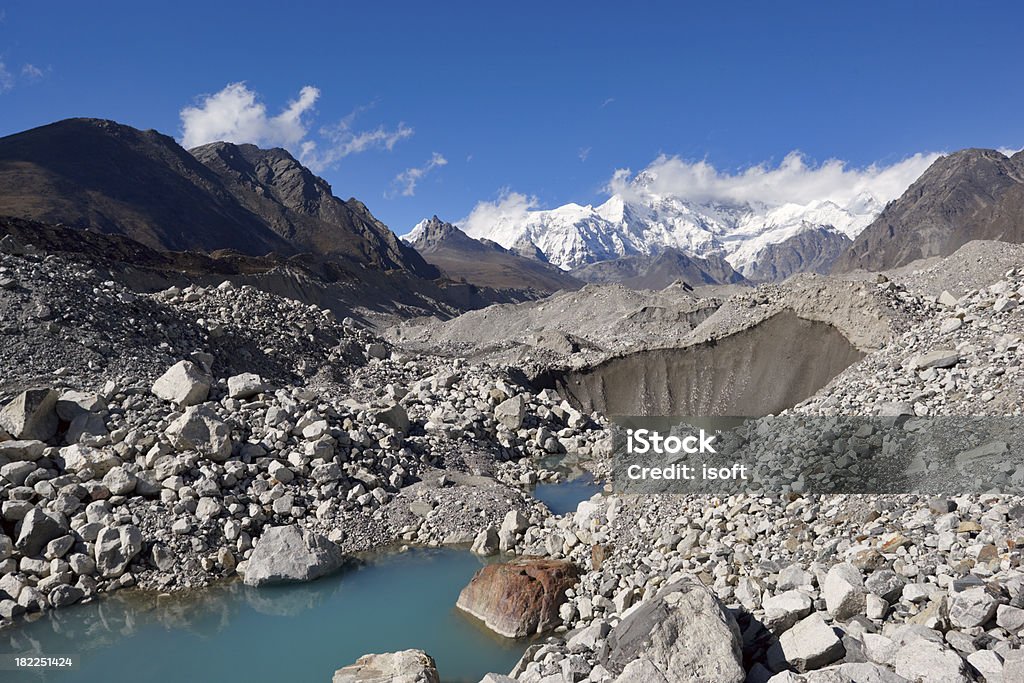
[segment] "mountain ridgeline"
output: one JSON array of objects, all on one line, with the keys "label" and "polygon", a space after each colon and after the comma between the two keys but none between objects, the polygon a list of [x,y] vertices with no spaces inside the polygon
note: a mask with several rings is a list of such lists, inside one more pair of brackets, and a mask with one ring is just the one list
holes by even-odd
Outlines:
[{"label": "mountain ridgeline", "polygon": [[188,152],[170,137],[151,130],[143,131],[110,121],[94,119],[68,119],[0,139],[0,214],[124,235],[152,248],[170,251],[196,250],[206,252],[231,250],[248,255],[313,253],[319,256],[341,258],[372,269],[404,271],[420,277],[437,278],[437,270],[401,241],[357,200],[342,201],[333,195],[330,186],[281,149],[263,150],[251,145],[213,143]]},{"label": "mountain ridgeline", "polygon": [[479,286],[506,289],[527,290],[545,294],[557,291],[578,289],[583,283],[564,271],[541,260],[521,255],[489,240],[471,238],[454,225],[441,220],[436,216],[421,222],[404,239],[431,264],[438,267],[449,278]]},{"label": "mountain ridgeline", "polygon": [[879,270],[905,265],[919,259],[949,255],[968,242],[975,240],[993,240],[1014,243],[1024,242],[1024,150],[1009,157],[997,150],[966,149],[938,159],[896,200],[885,207],[877,219],[861,232],[850,247],[836,262],[833,272],[844,272],[856,269]]},{"label": "mountain ridgeline", "polygon": [[[937,159],[899,198],[884,207],[866,191],[840,205],[824,198],[804,204],[695,203],[652,191],[656,177],[645,171],[632,180],[631,191],[595,207],[572,204],[459,228],[436,217],[422,222],[402,241],[358,200],[337,198],[329,185],[284,150],[216,141],[187,151],[171,137],[106,120],[77,117],[0,138],[0,216],[120,236],[158,252],[195,252],[215,257],[221,252],[248,257],[270,256],[264,267],[301,255],[304,268],[331,281],[342,279],[380,290],[378,275],[408,277],[393,287],[462,301],[445,303],[447,313],[488,302],[530,299],[592,283],[620,283],[636,289],[660,289],[680,280],[690,286],[776,282],[800,272],[841,273],[859,269],[877,271],[903,266],[919,259],[946,256],[973,239],[1024,243],[1024,151],[1008,156],[996,150],[966,149]],[[18,226],[53,238],[62,233]],[[96,250],[98,242],[83,239],[82,249]],[[118,253],[140,250],[119,241]],[[462,290],[437,293],[452,284]],[[260,265],[239,260],[250,271]]]}]

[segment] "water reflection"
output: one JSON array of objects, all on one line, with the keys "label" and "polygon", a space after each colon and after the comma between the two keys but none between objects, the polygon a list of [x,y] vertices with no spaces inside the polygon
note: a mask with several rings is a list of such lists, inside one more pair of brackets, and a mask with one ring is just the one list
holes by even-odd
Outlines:
[{"label": "water reflection", "polygon": [[27,655],[76,654],[81,661],[79,670],[36,671],[18,679],[37,681],[176,682],[183,680],[330,680],[333,670],[353,662],[362,654],[420,647],[434,657],[445,681],[478,681],[487,671],[508,672],[529,643],[497,637],[454,608],[458,593],[482,563],[468,552],[448,549],[424,549],[379,556],[335,575],[309,584],[255,588],[236,582],[186,594],[163,594],[126,591],[89,603],[49,613],[0,632],[0,652]]}]

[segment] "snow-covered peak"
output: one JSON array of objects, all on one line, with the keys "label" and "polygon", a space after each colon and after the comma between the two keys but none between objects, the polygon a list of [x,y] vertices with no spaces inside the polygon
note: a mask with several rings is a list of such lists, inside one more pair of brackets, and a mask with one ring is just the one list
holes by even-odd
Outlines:
[{"label": "snow-covered peak", "polygon": [[624,188],[596,207],[572,203],[548,210],[531,209],[494,217],[488,222],[473,221],[461,227],[472,237],[490,239],[507,248],[532,244],[552,263],[567,270],[589,263],[629,256],[655,254],[672,247],[694,256],[720,255],[741,273],[767,245],[781,242],[806,230],[826,228],[854,239],[881,211],[882,204],[869,193],[861,193],[844,205],[828,199],[816,199],[805,204],[785,203],[770,205],[762,202],[718,201],[693,202],[674,195],[652,192],[658,180],[656,171],[645,170],[634,177]]}]

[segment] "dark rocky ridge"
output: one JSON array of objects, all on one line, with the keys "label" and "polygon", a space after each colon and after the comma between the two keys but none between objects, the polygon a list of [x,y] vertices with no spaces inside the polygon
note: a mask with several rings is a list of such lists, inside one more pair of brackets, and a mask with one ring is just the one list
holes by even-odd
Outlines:
[{"label": "dark rocky ridge", "polygon": [[231,249],[247,255],[317,253],[350,260],[372,268],[402,270],[424,277],[436,277],[437,273],[412,250],[407,248],[358,201],[343,202],[332,195],[330,188],[282,150],[263,150],[220,143],[202,148],[199,160],[166,135],[99,119],[68,119],[0,139],[0,214],[124,235],[154,249],[170,251]]},{"label": "dark rocky ridge", "polygon": [[139,292],[157,292],[172,286],[186,287],[190,284],[217,285],[226,280],[331,310],[340,317],[352,317],[371,325],[394,316],[404,318],[427,315],[447,319],[467,310],[482,308],[494,303],[514,303],[530,297],[518,292],[480,287],[440,279],[428,280],[400,270],[387,271],[364,267],[347,259],[326,259],[305,254],[287,257],[273,253],[263,256],[252,256],[227,250],[218,250],[208,254],[197,251],[161,251],[119,234],[106,234],[91,230],[43,224],[36,221],[0,216],[0,236],[10,235],[22,244],[31,245],[45,252],[62,254],[101,270],[109,277]]},{"label": "dark rocky ridge", "polygon": [[439,268],[451,279],[470,283],[475,285],[503,289],[529,290],[546,293],[562,290],[575,290],[582,286],[581,282],[559,268],[542,261],[526,257],[509,250],[490,240],[478,240],[468,236],[453,224],[442,221],[434,215],[410,244],[430,263]]},{"label": "dark rocky ridge", "polygon": [[1009,157],[995,150],[966,149],[936,160],[917,181],[910,186],[899,199],[889,204],[874,222],[865,229],[835,264],[834,272],[847,272],[855,269],[880,270],[901,266],[922,258],[949,255],[971,240],[996,240],[1014,243],[1024,242],[1024,151]]},{"label": "dark rocky ridge", "polygon": [[193,156],[217,174],[243,206],[264,219],[278,235],[306,250],[323,255],[340,253],[354,256],[357,261],[388,269],[407,269],[423,277],[436,277],[437,273],[382,223],[374,217],[363,203],[353,198],[343,201],[333,195],[331,186],[302,165],[283,148],[264,150],[255,146],[216,142],[190,150]]},{"label": "dark rocky ridge", "polygon": [[705,257],[690,256],[676,249],[667,249],[657,254],[648,256],[634,256],[588,264],[570,271],[573,276],[586,282],[596,284],[619,283],[634,289],[662,289],[680,280],[692,287],[708,285],[744,283],[745,279],[721,256],[712,254]]}]

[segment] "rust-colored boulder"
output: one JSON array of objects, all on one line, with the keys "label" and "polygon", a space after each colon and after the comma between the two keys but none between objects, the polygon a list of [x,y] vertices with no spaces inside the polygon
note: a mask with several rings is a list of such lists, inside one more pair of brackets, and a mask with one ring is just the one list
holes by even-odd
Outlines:
[{"label": "rust-colored boulder", "polygon": [[482,568],[462,591],[457,602],[459,608],[483,621],[488,628],[503,636],[514,638],[543,633],[560,625],[559,608],[566,600],[566,590],[575,585],[578,579],[578,569],[568,561],[537,558],[518,558],[509,562],[491,564]]}]

